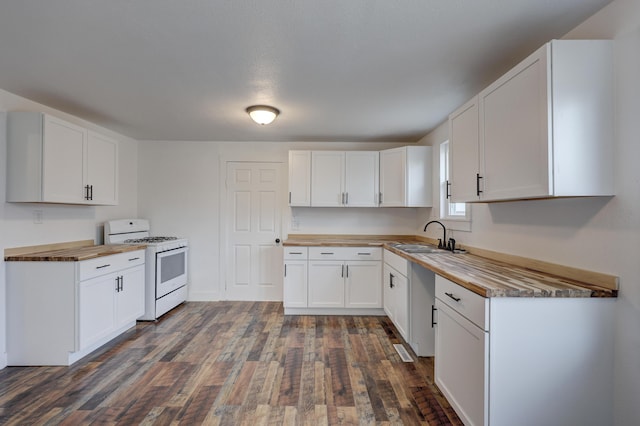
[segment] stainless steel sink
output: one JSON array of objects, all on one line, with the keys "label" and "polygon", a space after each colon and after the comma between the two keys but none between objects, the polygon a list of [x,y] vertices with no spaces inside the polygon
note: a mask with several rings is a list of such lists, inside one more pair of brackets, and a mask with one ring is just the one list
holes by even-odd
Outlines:
[{"label": "stainless steel sink", "polygon": [[408,253],[440,253],[445,251],[434,246],[429,245],[415,244],[397,244],[393,246],[395,248]]}]

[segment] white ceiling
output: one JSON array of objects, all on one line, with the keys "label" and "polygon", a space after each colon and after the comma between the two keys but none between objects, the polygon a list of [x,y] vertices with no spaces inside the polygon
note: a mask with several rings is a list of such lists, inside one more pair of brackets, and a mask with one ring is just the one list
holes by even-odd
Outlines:
[{"label": "white ceiling", "polygon": [[[450,112],[549,39],[560,37],[605,5],[611,0],[54,0],[1,0],[0,5],[0,88],[77,116],[136,139],[147,140],[287,141],[416,141],[444,120]],[[247,106],[264,103],[280,108],[281,115],[271,126],[259,126],[250,121],[244,110]]]}]

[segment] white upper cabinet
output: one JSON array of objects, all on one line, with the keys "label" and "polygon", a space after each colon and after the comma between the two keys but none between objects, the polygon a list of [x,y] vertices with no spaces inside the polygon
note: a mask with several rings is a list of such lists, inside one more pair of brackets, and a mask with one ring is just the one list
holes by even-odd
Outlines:
[{"label": "white upper cabinet", "polygon": [[449,117],[449,145],[451,162],[450,166],[451,202],[461,202],[478,199],[478,190],[477,186],[479,158],[479,127],[478,96],[475,97],[452,113]]},{"label": "white upper cabinet", "polygon": [[535,52],[480,93],[477,100],[478,122],[478,161],[474,148],[474,100],[450,115],[453,201],[487,201],[576,196],[606,196],[614,194],[613,175],[613,102],[612,45],[610,41],[588,40],[553,40]]},{"label": "white upper cabinet", "polygon": [[379,155],[377,151],[313,151],[311,155],[311,205],[315,207],[378,207]]},{"label": "white upper cabinet", "polygon": [[117,204],[118,154],[118,142],[52,116],[35,112],[9,112],[7,116],[7,202],[36,202],[78,204],[113,205]]},{"label": "white upper cabinet", "polygon": [[311,151],[289,151],[289,206],[311,206]]},{"label": "white upper cabinet", "polygon": [[377,207],[379,194],[379,152],[375,151],[349,151],[345,153],[345,206],[350,207]]},{"label": "white upper cabinet", "polygon": [[88,132],[87,153],[87,178],[85,183],[88,187],[90,198],[89,203],[103,205],[118,205],[118,142],[103,135],[90,131]]},{"label": "white upper cabinet", "polygon": [[345,156],[343,151],[313,151],[311,157],[311,205],[315,207],[341,207],[344,203],[345,161]]},{"label": "white upper cabinet", "polygon": [[407,146],[380,151],[380,207],[432,207],[432,172],[431,147],[425,146]]}]

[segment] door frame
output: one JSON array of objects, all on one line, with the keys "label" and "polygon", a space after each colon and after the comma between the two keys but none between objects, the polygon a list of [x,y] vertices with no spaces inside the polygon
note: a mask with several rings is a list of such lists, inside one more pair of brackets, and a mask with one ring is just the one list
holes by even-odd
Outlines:
[{"label": "door frame", "polygon": [[[281,191],[281,202],[282,210],[280,227],[281,231],[281,240],[284,241],[288,235],[288,227],[285,229],[285,224],[289,223],[290,211],[287,201],[287,190],[288,184],[287,179],[288,149],[285,149],[283,153],[277,152],[267,152],[260,150],[254,150],[255,144],[251,143],[251,152],[242,152],[231,149],[229,153],[220,152],[219,163],[219,219],[218,223],[219,235],[219,272],[218,277],[220,300],[227,300],[227,287],[226,283],[227,271],[227,261],[229,254],[229,249],[228,245],[229,239],[226,227],[227,219],[229,215],[229,210],[226,203],[228,193],[226,181],[227,177],[227,167],[228,163],[242,162],[249,163],[280,163],[282,168]],[[236,143],[229,146],[234,146],[242,145],[242,143]],[[281,276],[282,281],[285,279]]]}]

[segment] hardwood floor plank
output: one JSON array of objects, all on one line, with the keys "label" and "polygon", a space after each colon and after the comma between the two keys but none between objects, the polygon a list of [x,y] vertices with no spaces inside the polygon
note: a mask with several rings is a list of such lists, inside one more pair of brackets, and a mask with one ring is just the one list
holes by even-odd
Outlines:
[{"label": "hardwood floor plank", "polygon": [[346,407],[352,407],[355,405],[346,358],[344,350],[338,348],[329,349],[329,357],[328,366],[331,371],[332,392],[335,405]]},{"label": "hardwood floor plank", "polygon": [[351,424],[394,425],[401,424],[462,425],[457,416],[433,382],[433,358],[420,358],[414,363],[403,363],[393,348],[393,343],[402,343],[410,350],[388,318],[363,316],[284,316],[282,304],[277,302],[189,302],[170,312],[157,322],[141,322],[133,329],[71,367],[8,367],[0,371],[0,425],[42,424],[145,425],[315,425]]},{"label": "hardwood floor plank", "polygon": [[252,362],[245,362],[233,385],[231,392],[228,397],[226,403],[230,405],[243,405],[244,402],[248,393],[250,384],[257,366],[257,362],[250,361]]},{"label": "hardwood floor plank", "polygon": [[283,374],[278,401],[278,405],[285,406],[292,406],[297,405],[300,395],[300,390],[302,367],[302,357],[303,353],[302,348],[296,347],[288,349],[285,361]]}]

